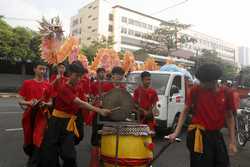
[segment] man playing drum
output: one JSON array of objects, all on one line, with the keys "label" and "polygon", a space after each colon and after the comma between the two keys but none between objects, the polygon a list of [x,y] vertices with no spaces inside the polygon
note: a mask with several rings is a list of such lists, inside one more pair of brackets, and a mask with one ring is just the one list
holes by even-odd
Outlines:
[{"label": "man playing drum", "polygon": [[93,106],[79,99],[79,92],[77,88],[77,84],[80,80],[83,73],[83,67],[76,63],[70,65],[69,68],[70,75],[68,80],[56,97],[54,109],[52,115],[48,121],[48,127],[46,132],[45,132],[43,144],[41,150],[41,156],[40,167],[56,167],[57,165],[58,156],[60,156],[63,161],[63,167],[76,167],[77,165],[76,160],[75,139],[79,137],[79,133],[76,124],[77,114],[80,108],[85,108],[92,111],[96,112],[104,116],[108,115],[112,111],[105,109],[101,109]]},{"label": "man playing drum", "polygon": [[[110,91],[115,88],[120,88],[125,89],[125,85],[120,83],[102,83],[99,81],[104,79],[105,71],[105,69],[104,68],[100,68],[97,70],[97,74],[98,80],[92,85],[92,89],[93,95],[99,99],[99,102],[96,103],[97,107],[101,105],[101,96],[106,93]],[[100,144],[101,136],[102,135],[98,134],[98,130],[101,130],[103,126],[97,124],[97,116],[95,116],[93,122],[92,126],[92,130],[91,143],[93,147],[91,151],[91,154],[90,167],[99,167],[100,155]],[[118,82],[123,80],[125,72],[124,71],[121,67],[114,67],[112,70],[111,75],[112,73],[112,81]]]},{"label": "man playing drum", "polygon": [[156,124],[154,118],[154,114],[158,114],[154,112],[154,109],[156,109],[156,104],[158,100],[158,96],[156,91],[154,88],[150,87],[151,81],[151,75],[149,72],[145,71],[141,73],[141,78],[142,84],[138,86],[139,87],[135,89],[133,98],[135,102],[138,106],[138,110],[140,111],[140,120],[142,124],[147,124],[150,128],[151,130],[155,130],[155,126]]}]

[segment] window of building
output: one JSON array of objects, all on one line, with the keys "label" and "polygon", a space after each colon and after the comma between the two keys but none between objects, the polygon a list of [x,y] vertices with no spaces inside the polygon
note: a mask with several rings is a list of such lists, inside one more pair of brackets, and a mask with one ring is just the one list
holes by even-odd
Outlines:
[{"label": "window of building", "polygon": [[97,20],[97,17],[96,17],[92,19],[93,21]]},{"label": "window of building", "polygon": [[113,32],[113,26],[111,25],[109,25],[108,30],[109,32]]},{"label": "window of building", "polygon": [[153,28],[153,26],[149,24],[148,23],[147,28],[150,30],[154,29]]},{"label": "window of building", "polygon": [[88,29],[91,29],[92,27],[93,26],[88,26]]},{"label": "window of building", "polygon": [[109,20],[112,21],[113,21],[113,16],[114,18],[113,14],[109,14]]},{"label": "window of building", "polygon": [[128,22],[130,24],[134,25],[134,20],[133,19],[129,19]]},{"label": "window of building", "polygon": [[92,32],[96,32],[97,30],[98,29],[93,29]]},{"label": "window of building", "polygon": [[92,5],[91,5],[87,8],[90,9],[92,8]]},{"label": "window of building", "polygon": [[134,30],[129,29],[128,32],[129,35],[134,35]]},{"label": "window of building", "polygon": [[92,10],[94,10],[98,7],[96,6],[92,8],[94,9]]},{"label": "window of building", "polygon": [[134,35],[137,37],[141,37],[141,33],[137,31],[136,30]]},{"label": "window of building", "polygon": [[82,22],[82,18],[80,18],[80,25]]},{"label": "window of building", "polygon": [[81,34],[81,29],[79,29],[79,34]]},{"label": "window of building", "polygon": [[121,33],[126,34],[127,34],[127,28],[122,27],[121,29]]},{"label": "window of building", "polygon": [[92,16],[93,15],[89,15],[88,18],[91,18]]},{"label": "window of building", "polygon": [[88,37],[87,40],[91,40],[91,37]]},{"label": "window of building", "polygon": [[123,23],[127,23],[127,17],[122,17],[122,21]]}]

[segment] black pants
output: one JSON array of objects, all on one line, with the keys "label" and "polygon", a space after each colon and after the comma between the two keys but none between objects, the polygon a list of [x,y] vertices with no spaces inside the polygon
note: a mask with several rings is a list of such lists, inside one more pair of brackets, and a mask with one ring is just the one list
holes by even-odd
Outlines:
[{"label": "black pants", "polygon": [[43,167],[57,167],[58,163],[58,160],[57,162],[59,155],[63,162],[63,167],[77,167],[76,157],[75,142],[75,135],[71,132],[69,132],[66,130],[69,119],[67,119],[57,118],[52,116],[49,120],[48,123],[48,128],[46,132],[45,133],[43,144],[41,150],[41,159],[40,166]]},{"label": "black pants", "polygon": [[225,142],[224,141],[222,133],[219,131],[202,131],[203,139],[203,154],[197,153],[194,152],[195,131],[196,130],[191,130],[193,131],[188,132],[187,139],[187,146],[190,152],[190,167],[229,167],[229,158]]},{"label": "black pants", "polygon": [[103,125],[98,124],[97,119],[97,115],[96,115],[93,120],[92,125],[92,129],[91,142],[92,146],[100,146],[101,135],[99,133],[98,135],[98,130],[101,130],[103,126]]}]

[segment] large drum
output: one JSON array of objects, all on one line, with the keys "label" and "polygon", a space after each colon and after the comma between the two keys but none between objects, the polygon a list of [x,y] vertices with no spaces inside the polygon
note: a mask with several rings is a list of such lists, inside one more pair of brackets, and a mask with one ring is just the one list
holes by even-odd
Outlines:
[{"label": "large drum", "polygon": [[105,125],[102,130],[101,147],[101,157],[104,163],[104,167],[113,167],[116,165],[120,167],[144,167],[153,159],[153,155],[152,150],[145,146],[145,144],[152,143],[151,133],[149,127],[146,125],[142,125],[134,124],[126,125],[121,123],[118,125]]}]

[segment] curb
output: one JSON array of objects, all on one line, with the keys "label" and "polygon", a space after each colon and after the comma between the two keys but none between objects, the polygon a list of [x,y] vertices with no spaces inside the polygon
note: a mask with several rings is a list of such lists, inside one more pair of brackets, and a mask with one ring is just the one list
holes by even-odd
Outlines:
[{"label": "curb", "polygon": [[19,97],[19,95],[15,93],[0,93],[0,98],[10,98],[15,97],[15,98]]}]

